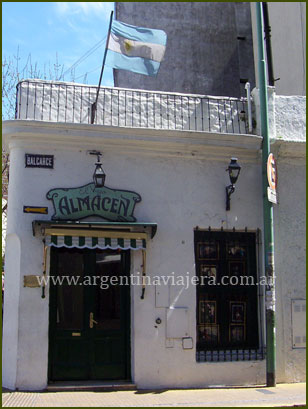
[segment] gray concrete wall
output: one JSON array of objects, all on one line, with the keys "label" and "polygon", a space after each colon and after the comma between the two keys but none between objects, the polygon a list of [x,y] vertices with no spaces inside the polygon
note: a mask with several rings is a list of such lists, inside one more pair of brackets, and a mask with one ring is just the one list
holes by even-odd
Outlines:
[{"label": "gray concrete wall", "polygon": [[[276,306],[277,332],[276,336],[277,342],[277,382],[299,382],[305,380],[306,366],[306,348],[292,348],[292,341],[293,321],[291,304],[293,299],[306,299],[306,213],[306,176],[305,158],[295,156],[292,160],[277,152],[283,149],[273,148],[277,163],[279,175],[278,196],[279,203],[274,206],[275,256],[276,294],[277,301]],[[301,333],[305,334],[304,327]],[[303,152],[306,146],[302,146]]]},{"label": "gray concrete wall", "polygon": [[249,3],[181,2],[161,2],[157,3],[135,2],[118,2],[116,6],[116,18],[126,23],[150,28],[163,29],[167,34],[167,45],[164,60],[156,77],[150,77],[122,70],[115,70],[115,86],[151,90],[205,94],[209,95],[241,97],[245,95],[244,83],[247,79],[253,87],[255,85],[250,9]]},{"label": "gray concrete wall", "polygon": [[[279,80],[275,82],[275,86],[277,94],[286,96],[293,95],[306,95],[306,3],[302,2],[268,2],[269,18],[269,22],[271,29],[271,40],[274,78]],[[251,9],[256,71],[256,79],[258,79],[258,63],[257,42],[256,19],[255,3],[251,3]]]}]

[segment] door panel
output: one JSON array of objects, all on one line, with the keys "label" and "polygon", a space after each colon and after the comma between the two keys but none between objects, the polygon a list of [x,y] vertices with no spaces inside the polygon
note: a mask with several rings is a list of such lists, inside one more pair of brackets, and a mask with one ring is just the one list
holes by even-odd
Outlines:
[{"label": "door panel", "polygon": [[130,311],[129,286],[111,285],[110,278],[129,275],[129,252],[125,251],[52,248],[51,255],[51,276],[58,276],[58,282],[50,284],[50,317],[49,340],[49,380],[54,380],[121,379],[129,379],[130,375],[129,363],[130,359],[129,326]]},{"label": "door panel", "polygon": [[86,260],[88,255],[81,250],[61,248],[62,249],[51,248],[51,276],[63,282],[56,283],[50,282],[50,305],[49,340],[49,376],[50,380],[64,380],[68,379],[73,380],[86,379],[89,374],[89,354],[87,342],[87,331],[85,327],[84,316],[84,293],[85,287],[81,285],[72,285],[71,279],[82,281],[85,274],[85,268]]},{"label": "door panel", "polygon": [[129,325],[129,315],[127,305],[129,298],[129,286],[123,286],[116,284],[113,277],[119,278],[129,275],[129,267],[128,252],[121,252],[109,250],[97,250],[94,255],[95,269],[94,274],[100,285],[93,286],[92,294],[94,318],[97,323],[91,332],[91,336],[92,346],[91,351],[92,369],[94,378],[105,379],[126,379],[129,377],[128,370],[128,364],[126,355],[129,347],[129,335],[128,331]]},{"label": "door panel", "polygon": [[61,285],[57,290],[57,329],[76,330],[83,330],[83,286],[75,286]]},{"label": "door panel", "polygon": [[71,339],[68,337],[61,339],[57,339],[54,346],[54,350],[52,366],[52,380],[78,380],[87,379],[88,373],[88,356],[87,343],[85,339]]}]

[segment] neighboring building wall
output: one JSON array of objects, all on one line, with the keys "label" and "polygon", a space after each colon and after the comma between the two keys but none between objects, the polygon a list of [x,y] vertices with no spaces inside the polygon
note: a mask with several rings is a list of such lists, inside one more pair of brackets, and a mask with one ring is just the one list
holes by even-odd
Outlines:
[{"label": "neighboring building wall", "polygon": [[[306,96],[285,96],[277,95],[275,87],[267,87],[268,93],[268,109],[269,131],[270,141],[279,140],[293,142],[292,148],[302,150],[302,144],[295,142],[306,142]],[[252,92],[254,102],[253,104],[254,128],[253,133],[259,135],[261,134],[260,117],[260,112],[259,91],[256,87]]]},{"label": "neighboring building wall", "polygon": [[[275,253],[277,284],[277,364],[278,382],[298,382],[305,380],[306,366],[306,348],[293,348],[294,317],[292,317],[292,300],[301,299],[306,299],[306,119],[306,97],[300,96],[282,96],[274,94],[274,119],[276,140],[272,142],[272,151],[277,159],[278,177],[278,204],[274,206]],[[305,322],[300,335],[305,336]]]},{"label": "neighboring building wall", "polygon": [[[268,2],[269,18],[269,22],[271,29],[271,38],[274,75],[275,79],[280,78],[275,84],[277,94],[284,95],[306,95],[306,3],[302,2]],[[256,73],[256,80],[258,76],[257,61],[258,63],[257,46],[256,21],[255,3],[251,3],[251,10],[253,30],[254,49]]]},{"label": "neighboring building wall", "polygon": [[275,133],[277,139],[282,139],[290,141],[294,141],[302,142],[306,141],[306,97],[302,96],[284,96],[276,94],[274,102],[275,110]]},{"label": "neighboring building wall", "polygon": [[253,54],[250,9],[249,3],[181,2],[172,2],[152,3],[118,2],[116,6],[116,18],[126,23],[150,28],[163,29],[167,34],[167,44],[165,56],[157,76],[150,77],[121,70],[115,70],[115,86],[142,89],[213,95],[218,96],[222,95],[236,97],[245,96],[244,83],[248,80],[253,88],[255,82],[254,75]]},{"label": "neighboring building wall", "polygon": [[[276,95],[274,87],[268,87],[269,95],[269,125],[271,141],[271,149],[277,161],[278,177],[278,204],[273,206],[274,212],[275,258],[276,292],[277,303],[276,307],[277,331],[276,335],[277,343],[277,382],[297,382],[305,380],[306,362],[306,348],[293,348],[292,334],[293,330],[292,300],[299,299],[306,299],[306,163],[306,96],[286,96]],[[253,94],[256,119],[260,118],[258,89],[254,89]],[[260,134],[260,123],[257,119],[255,132]],[[304,326],[301,333],[305,334]]]},{"label": "neighboring building wall", "polygon": [[[276,285],[277,311],[276,315],[277,323],[277,382],[299,382],[305,380],[306,368],[306,348],[293,348],[292,334],[294,329],[294,317],[292,317],[292,300],[299,299],[306,299],[306,177],[305,154],[305,144],[302,144],[302,155],[297,154],[291,159],[292,152],[279,152],[280,145],[272,148],[277,157],[278,177],[278,204],[274,206],[275,254],[275,272],[277,279]],[[305,336],[305,321],[300,335]]]}]

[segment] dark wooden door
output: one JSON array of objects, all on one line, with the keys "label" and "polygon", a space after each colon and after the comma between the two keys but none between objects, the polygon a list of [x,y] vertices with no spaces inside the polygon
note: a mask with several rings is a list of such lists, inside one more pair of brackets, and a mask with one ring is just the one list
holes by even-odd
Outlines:
[{"label": "dark wooden door", "polygon": [[50,304],[49,342],[49,380],[124,380],[130,378],[130,322],[129,269],[130,264],[129,251],[97,250],[85,250],[61,248],[52,248],[51,257]]}]

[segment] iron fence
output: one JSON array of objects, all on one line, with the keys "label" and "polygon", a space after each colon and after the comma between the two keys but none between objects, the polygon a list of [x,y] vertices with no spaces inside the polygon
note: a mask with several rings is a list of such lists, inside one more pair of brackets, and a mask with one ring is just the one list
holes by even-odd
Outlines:
[{"label": "iron fence", "polygon": [[[248,134],[247,111],[247,102],[245,98],[218,97],[172,93],[105,87],[101,87],[99,96],[94,124],[110,126],[173,130],[244,134]],[[96,97],[97,87],[80,84],[35,80],[24,80],[17,85],[16,108],[15,119],[87,124],[91,124],[91,106]]]}]

